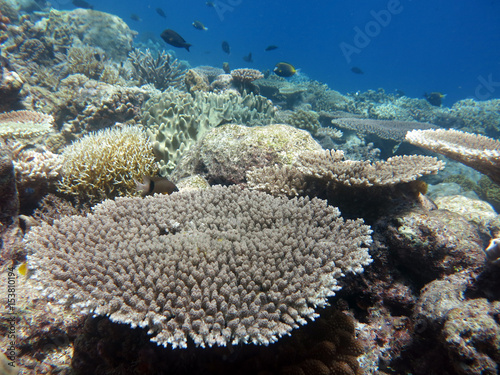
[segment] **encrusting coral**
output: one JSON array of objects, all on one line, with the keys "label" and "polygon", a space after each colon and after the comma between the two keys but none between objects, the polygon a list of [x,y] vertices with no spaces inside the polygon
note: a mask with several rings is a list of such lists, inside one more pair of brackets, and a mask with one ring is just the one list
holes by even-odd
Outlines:
[{"label": "encrusting coral", "polygon": [[87,135],[64,149],[62,153],[63,161],[63,175],[57,189],[62,193],[90,200],[95,203],[107,198],[113,198],[117,196],[134,194],[136,185],[134,180],[141,180],[143,175],[153,176],[157,169],[151,146],[146,135],[138,126],[124,126],[105,130]]},{"label": "encrusting coral", "polygon": [[481,135],[473,134],[451,129],[439,129],[437,130],[415,130],[407,133],[406,137],[406,141],[423,148],[443,155],[450,158],[458,161],[490,177],[493,182],[500,185],[500,141]]},{"label": "encrusting coral", "polygon": [[69,303],[83,312],[109,316],[112,321],[148,328],[154,343],[185,348],[191,338],[197,346],[224,346],[229,344],[250,343],[266,345],[318,316],[315,308],[327,305],[327,299],[340,289],[337,279],[349,273],[359,274],[371,261],[367,247],[371,242],[371,230],[360,220],[344,220],[337,209],[318,199],[298,198],[289,200],[243,189],[239,186],[220,187],[141,198],[135,197],[107,200],[93,208],[93,213],[86,216],[70,216],[32,229],[28,235],[29,261],[36,270],[36,278],[47,296],[53,297],[60,303]]}]

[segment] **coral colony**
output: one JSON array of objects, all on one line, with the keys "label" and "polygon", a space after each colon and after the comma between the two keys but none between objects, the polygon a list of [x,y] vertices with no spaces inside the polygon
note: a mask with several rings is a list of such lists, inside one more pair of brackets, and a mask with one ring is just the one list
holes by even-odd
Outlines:
[{"label": "coral colony", "polygon": [[[192,57],[196,42],[168,28],[157,41],[139,38],[120,17],[99,11],[85,1],[73,1],[74,10],[32,9],[0,0],[0,273],[10,289],[0,297],[7,314],[0,314],[4,334],[0,336],[0,373],[25,374],[71,373],[78,374],[326,374],[425,373],[497,374],[500,361],[500,283],[498,266],[500,254],[500,142],[493,137],[500,132],[500,100],[461,100],[446,108],[443,94],[432,92],[425,100],[378,90],[345,94],[309,78],[290,63],[277,61],[273,71],[232,65],[239,46],[218,40],[219,66],[192,66],[169,47]],[[400,13],[400,3],[392,1],[386,10],[372,14],[379,32],[387,19]],[[194,19],[188,29],[199,37],[213,32]],[[356,41],[342,46],[350,60],[361,51]],[[269,55],[285,51],[268,41],[260,52]],[[241,64],[257,61],[259,53],[245,50]],[[169,19],[172,9],[157,8],[154,16]],[[201,2],[201,7],[219,9],[220,2]],[[367,76],[368,70],[352,67],[357,78]],[[359,29],[359,42],[374,35]],[[129,18],[139,25],[138,13]]]}]

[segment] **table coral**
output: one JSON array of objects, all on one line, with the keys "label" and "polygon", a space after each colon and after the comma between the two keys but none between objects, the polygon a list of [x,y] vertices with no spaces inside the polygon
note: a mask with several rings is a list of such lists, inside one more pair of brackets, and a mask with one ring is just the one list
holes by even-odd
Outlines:
[{"label": "table coral", "polygon": [[59,303],[69,303],[82,312],[109,316],[112,321],[148,328],[152,341],[165,346],[185,348],[191,340],[197,346],[220,346],[249,343],[267,345],[318,316],[316,309],[327,304],[327,299],[340,289],[336,280],[347,274],[359,274],[371,261],[367,247],[371,243],[370,230],[361,220],[344,220],[337,209],[320,200],[276,198],[263,193],[243,190],[238,186],[221,187],[142,198],[137,197],[108,200],[93,208],[93,213],[86,216],[72,216],[32,229],[28,235],[29,261],[37,271],[36,276],[47,296],[56,298]]}]

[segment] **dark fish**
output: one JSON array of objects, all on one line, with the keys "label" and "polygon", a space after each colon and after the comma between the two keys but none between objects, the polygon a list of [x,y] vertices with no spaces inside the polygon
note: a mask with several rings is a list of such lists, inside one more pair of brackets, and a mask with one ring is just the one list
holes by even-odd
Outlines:
[{"label": "dark fish", "polygon": [[207,28],[206,28],[202,22],[195,20],[192,24],[195,29],[196,27],[196,29],[205,31],[209,29]]},{"label": "dark fish", "polygon": [[161,17],[166,18],[166,15],[163,9],[158,7],[158,8],[155,9],[158,15],[159,14]]},{"label": "dark fish", "polygon": [[206,4],[208,7],[215,7],[215,5],[213,1],[207,1]]},{"label": "dark fish", "polygon": [[84,0],[73,0],[72,3],[75,6],[80,8],[89,9],[94,9],[93,5]]},{"label": "dark fish", "polygon": [[284,62],[279,62],[275,67],[273,72],[277,75],[281,77],[290,77],[297,73],[297,71],[294,66],[288,63]]},{"label": "dark fish", "polygon": [[358,74],[364,74],[364,72],[358,67],[352,67],[351,70],[353,73]]},{"label": "dark fish", "polygon": [[279,47],[275,45],[270,45],[264,49],[266,50],[264,51],[270,51],[275,50]]},{"label": "dark fish", "polygon": [[136,190],[141,193],[142,196],[157,194],[170,194],[175,191],[178,191],[178,189],[174,183],[163,177],[150,177],[143,175],[143,183],[136,181]]},{"label": "dark fish", "polygon": [[96,53],[95,52],[94,57],[99,63],[101,60],[101,55],[99,53]]},{"label": "dark fish", "polygon": [[243,60],[247,62],[253,62],[252,55],[251,51],[247,56],[243,56]]},{"label": "dark fish", "polygon": [[135,21],[139,21],[138,22],[142,21],[142,20],[137,14],[133,13],[130,16],[131,19]]},{"label": "dark fish", "polygon": [[445,98],[446,95],[439,92],[432,92],[429,94],[425,93],[424,96],[424,97],[431,105],[436,106],[438,107],[442,105],[442,99]]},{"label": "dark fish", "polygon": [[182,48],[186,48],[188,52],[191,45],[191,44],[187,43],[178,33],[170,29],[165,29],[161,34],[161,38],[168,44],[173,45],[171,46]]},{"label": "dark fish", "polygon": [[221,46],[223,51],[229,55],[230,53],[230,47],[228,42],[227,41],[223,41]]},{"label": "dark fish", "polygon": [[230,67],[228,62],[223,62],[222,67],[222,68],[226,74],[229,74],[230,72]]}]

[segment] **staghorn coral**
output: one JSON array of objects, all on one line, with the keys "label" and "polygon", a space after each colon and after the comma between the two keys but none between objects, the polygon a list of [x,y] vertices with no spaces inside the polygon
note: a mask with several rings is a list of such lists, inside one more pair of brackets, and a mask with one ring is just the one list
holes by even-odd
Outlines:
[{"label": "staghorn coral", "polygon": [[184,89],[184,72],[181,68],[180,63],[171,55],[163,51],[158,52],[156,56],[147,48],[144,52],[136,48],[129,53],[129,60],[134,69],[132,76],[139,82],[139,85],[152,84],[158,89],[162,91],[170,87],[180,89]]},{"label": "staghorn coral", "polygon": [[282,195],[295,196],[304,193],[309,184],[339,184],[347,186],[365,187],[378,186],[387,186],[414,181],[421,176],[435,173],[444,168],[444,163],[435,158],[418,155],[395,156],[384,161],[369,162],[365,161],[343,160],[343,151],[325,150],[305,152],[299,156],[297,162],[291,165],[277,166],[270,166],[258,169],[254,168],[247,172],[247,181],[250,188],[268,192],[275,195]]},{"label": "staghorn coral", "polygon": [[153,176],[157,170],[150,144],[146,135],[138,126],[123,126],[89,134],[65,148],[62,154],[63,160],[63,175],[58,187],[59,192],[95,202],[105,199],[134,193],[136,185],[134,180],[140,180],[143,175]]},{"label": "staghorn coral", "polygon": [[438,130],[416,130],[409,132],[406,136],[406,141],[423,148],[434,152],[442,154],[447,157],[458,161],[490,177],[493,182],[500,185],[500,142],[491,138],[479,135],[459,131],[451,129],[446,130],[440,129]]},{"label": "staghorn coral", "polygon": [[27,243],[31,253],[29,261],[37,271],[36,276],[46,294],[61,303],[69,303],[83,312],[92,312],[97,315],[108,315],[112,321],[148,328],[154,342],[175,347],[187,347],[189,338],[198,346],[221,346],[241,343],[270,344],[283,335],[317,317],[316,308],[328,304],[326,299],[338,291],[337,279],[347,273],[361,273],[371,260],[366,247],[371,243],[370,230],[361,220],[344,220],[337,209],[320,200],[275,198],[266,194],[242,189],[238,186],[220,187],[142,198],[120,198],[94,206],[92,215],[72,216],[35,228],[28,234]]},{"label": "staghorn coral", "polygon": [[332,119],[331,123],[336,126],[355,131],[359,134],[373,134],[383,139],[399,142],[403,141],[407,132],[416,129],[432,129],[438,127],[432,124],[410,121],[377,120],[371,119],[345,118],[340,118],[338,119]]},{"label": "staghorn coral", "polygon": [[223,124],[232,122],[245,125],[266,124],[273,122],[275,109],[269,101],[263,97],[251,94],[245,96],[241,96],[230,93],[218,94],[213,93],[197,92],[192,96],[188,93],[173,89],[169,89],[158,95],[154,96],[143,105],[143,122],[153,143],[154,152],[160,163],[160,174],[164,176],[172,172],[181,156],[209,129]]},{"label": "staghorn coral", "polygon": [[13,111],[0,114],[0,137],[7,139],[30,139],[51,132],[54,128],[54,120],[52,116],[40,112],[21,110],[19,111]]}]

